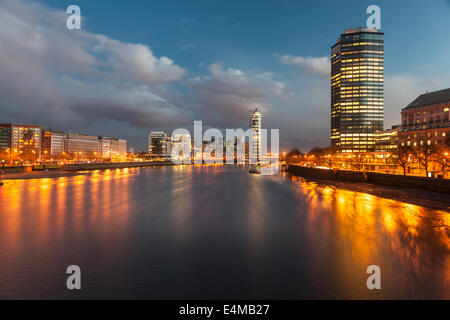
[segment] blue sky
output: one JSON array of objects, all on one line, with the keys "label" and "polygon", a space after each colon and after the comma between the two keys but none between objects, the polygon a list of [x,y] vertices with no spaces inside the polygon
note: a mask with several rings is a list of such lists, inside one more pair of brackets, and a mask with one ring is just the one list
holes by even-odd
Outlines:
[{"label": "blue sky", "polygon": [[[248,111],[240,98],[248,94],[247,101],[264,104],[264,127],[280,129],[281,143],[284,148],[299,147],[304,150],[316,145],[326,146],[329,142],[329,80],[325,69],[331,46],[346,28],[365,25],[368,16],[365,12],[370,3],[380,5],[382,13],[382,30],[385,34],[385,127],[399,122],[400,109],[422,93],[450,87],[450,0],[423,1],[257,1],[213,1],[209,0],[173,1],[39,1],[37,10],[34,1],[20,1],[20,7],[6,0],[5,9],[34,27],[33,31],[39,34],[39,39],[49,37],[50,46],[55,33],[61,38],[60,44],[71,38],[83,48],[79,55],[71,54],[70,67],[63,60],[57,68],[51,63],[46,67],[29,66],[39,74],[27,80],[31,89],[38,85],[30,81],[46,81],[52,84],[40,89],[50,94],[56,92],[54,99],[48,98],[18,115],[14,111],[20,109],[22,104],[38,99],[11,97],[3,107],[10,118],[1,120],[31,121],[36,113],[41,114],[46,103],[55,105],[44,112],[51,112],[51,124],[63,130],[83,131],[93,134],[120,135],[129,140],[131,146],[141,149],[145,148],[147,131],[154,129],[173,129],[177,127],[188,127],[193,120],[203,120],[204,124],[223,128],[245,126]],[[157,71],[136,77],[136,72],[123,76],[129,69],[126,64],[131,62],[121,55],[130,48],[129,44],[139,44],[152,53],[144,57],[167,57],[172,62],[168,66],[156,59]],[[79,4],[83,18],[82,32],[74,36],[74,31],[61,31],[53,20],[63,19],[65,10],[69,4]],[[114,76],[97,76],[98,72],[81,71],[86,64],[96,66],[105,64],[101,56],[94,48],[99,35],[109,39],[103,50],[111,49],[116,54],[107,60],[106,68],[112,68],[115,72]],[[40,66],[67,53],[55,54],[60,48],[56,46],[37,53],[19,42],[16,50],[30,50],[30,57],[47,55]],[[21,71],[19,67],[5,70],[11,75]],[[2,88],[0,83],[0,92],[11,92],[11,86]],[[46,22],[50,12],[59,17]],[[29,11],[43,19],[33,19],[28,16]],[[0,63],[6,63],[5,56],[0,56]],[[36,31],[40,24],[45,31]],[[45,117],[38,118],[45,125]],[[86,33],[88,40],[79,35]],[[85,65],[73,66],[84,61]],[[72,52],[79,50],[74,46]]]}]

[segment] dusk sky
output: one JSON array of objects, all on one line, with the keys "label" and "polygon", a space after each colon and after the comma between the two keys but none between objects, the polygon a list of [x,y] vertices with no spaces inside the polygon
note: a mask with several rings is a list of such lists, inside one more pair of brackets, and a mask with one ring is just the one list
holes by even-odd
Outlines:
[{"label": "dusk sky", "polygon": [[[28,123],[50,125],[55,129],[75,133],[100,134],[128,139],[128,145],[136,150],[146,150],[149,130],[163,130],[169,133],[176,128],[190,128],[195,120],[203,120],[204,127],[233,128],[248,128],[249,109],[243,98],[251,105],[260,105],[264,115],[263,124],[264,128],[279,128],[282,149],[297,147],[304,151],[316,145],[328,147],[330,131],[330,97],[329,64],[330,48],[347,27],[365,26],[368,15],[365,9],[372,4],[380,5],[382,14],[382,30],[385,34],[385,128],[400,122],[400,110],[422,93],[450,87],[450,0],[416,1],[261,1],[214,1],[210,0],[176,1],[55,1],[0,0],[0,123]],[[65,9],[72,4],[79,5],[83,17],[81,30],[67,30]]]}]

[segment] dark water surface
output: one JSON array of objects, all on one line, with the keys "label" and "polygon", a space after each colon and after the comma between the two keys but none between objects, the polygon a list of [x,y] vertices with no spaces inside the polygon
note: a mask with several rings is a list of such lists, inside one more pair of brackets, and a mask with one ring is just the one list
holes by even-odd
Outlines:
[{"label": "dark water surface", "polygon": [[[178,166],[174,167],[130,169],[98,172],[84,175],[51,179],[7,181],[0,189],[0,298],[89,298],[210,299],[233,298],[303,299],[418,298],[450,298],[450,214],[366,194],[343,190],[304,181],[294,181],[284,176],[267,176],[249,175],[242,166]],[[77,292],[66,290],[66,267],[73,264],[82,268],[82,290]],[[373,264],[381,266],[382,290],[370,292],[366,286],[366,268]]]}]

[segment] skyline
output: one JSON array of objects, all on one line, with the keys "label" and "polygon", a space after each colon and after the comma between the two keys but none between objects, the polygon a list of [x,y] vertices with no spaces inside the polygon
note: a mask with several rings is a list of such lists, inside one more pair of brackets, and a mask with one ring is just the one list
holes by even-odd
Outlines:
[{"label": "skyline", "polygon": [[[65,10],[71,3],[51,1],[7,1],[0,2],[0,72],[5,75],[0,83],[0,92],[3,98],[1,122],[36,123],[67,131],[122,136],[136,149],[146,149],[148,131],[168,131],[180,127],[190,127],[194,120],[203,120],[205,125],[220,127],[248,127],[249,111],[242,98],[252,103],[263,104],[266,128],[280,128],[281,149],[298,147],[304,150],[316,145],[329,146],[330,98],[329,63],[330,47],[346,28],[364,25],[368,16],[364,11],[370,3],[380,5],[382,13],[382,30],[385,34],[385,129],[400,122],[400,111],[421,93],[448,88],[450,68],[445,55],[450,50],[450,44],[444,40],[450,28],[448,17],[450,1],[439,1],[432,4],[398,1],[394,4],[385,1],[353,2],[343,7],[331,4],[325,7],[309,3],[291,3],[247,2],[237,7],[237,1],[221,5],[199,1],[192,5],[176,3],[185,10],[168,11],[170,4],[151,4],[139,2],[132,6],[106,2],[102,5],[77,0],[83,18],[81,31],[65,29]],[[410,27],[413,16],[420,25]],[[405,47],[409,49],[405,60]]]}]

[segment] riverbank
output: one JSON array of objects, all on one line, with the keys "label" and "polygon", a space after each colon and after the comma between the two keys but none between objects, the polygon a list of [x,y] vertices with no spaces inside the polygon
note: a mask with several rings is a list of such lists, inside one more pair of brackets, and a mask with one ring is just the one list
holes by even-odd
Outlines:
[{"label": "riverbank", "polygon": [[[405,187],[403,179],[402,186],[397,186],[365,181],[354,178],[364,174],[360,172],[356,172],[352,180],[346,180],[342,177],[352,177],[351,175],[341,172],[341,177],[337,174],[324,169],[306,168],[294,166],[290,166],[286,172],[294,178],[303,178],[317,183],[324,186],[331,186],[352,191],[370,194],[376,196],[425,207],[436,210],[441,210],[450,212],[450,198],[446,192],[437,192],[433,190],[428,190],[416,187],[413,183]],[[401,176],[399,178],[405,178]]]},{"label": "riverbank", "polygon": [[9,172],[5,173],[4,180],[40,179],[48,178],[69,177],[78,175],[89,174],[89,171],[115,169],[120,169],[142,167],[148,167],[169,166],[174,164],[170,161],[148,161],[146,162],[131,162],[109,163],[96,163],[72,164],[64,165],[57,169],[53,169],[46,171],[32,171],[28,170]]}]

